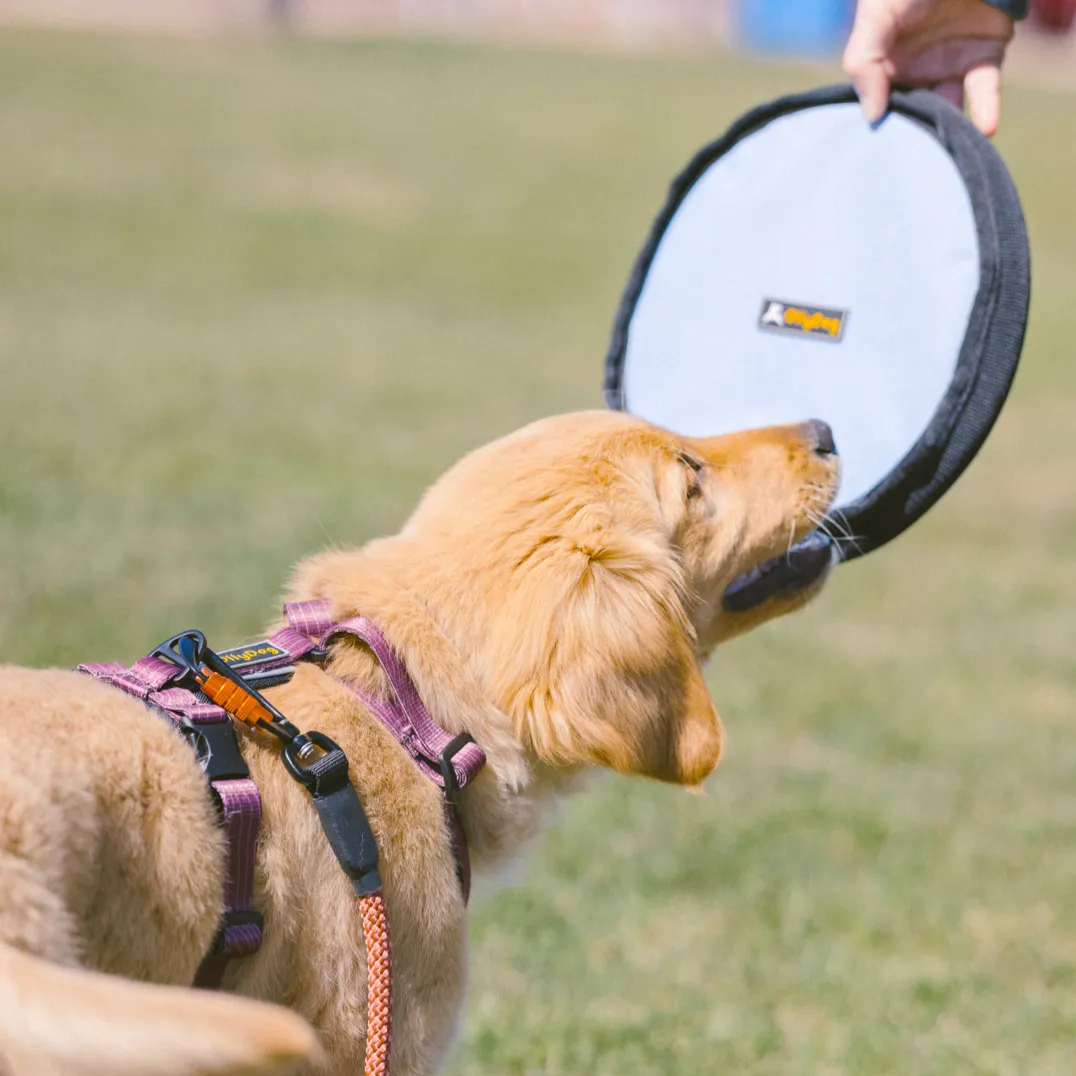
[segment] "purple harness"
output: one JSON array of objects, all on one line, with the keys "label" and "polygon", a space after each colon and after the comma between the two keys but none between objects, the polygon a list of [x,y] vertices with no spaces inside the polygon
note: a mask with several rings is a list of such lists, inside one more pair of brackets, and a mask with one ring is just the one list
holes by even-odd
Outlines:
[{"label": "purple harness", "polygon": [[[225,912],[215,943],[199,967],[194,986],[218,988],[229,960],[256,952],[262,943],[262,917],[253,906],[254,867],[261,816],[261,797],[240,752],[232,717],[203,695],[174,685],[178,670],[173,663],[151,654],[128,668],[118,663],[85,663],[77,669],[138,698],[165,715],[196,748],[219,808],[227,847],[224,898]],[[470,866],[466,840],[455,804],[456,795],[480,772],[487,758],[467,732],[454,737],[432,720],[400,658],[378,627],[361,615],[334,622],[326,599],[285,604],[288,625],[265,640],[216,655],[252,687],[267,687],[288,681],[298,660],[324,662],[329,644],[340,633],[352,636],[368,646],[386,673],[394,696],[390,699],[376,698],[345,684],[408,752],[425,775],[442,789],[444,806],[465,903],[470,893]]]}]

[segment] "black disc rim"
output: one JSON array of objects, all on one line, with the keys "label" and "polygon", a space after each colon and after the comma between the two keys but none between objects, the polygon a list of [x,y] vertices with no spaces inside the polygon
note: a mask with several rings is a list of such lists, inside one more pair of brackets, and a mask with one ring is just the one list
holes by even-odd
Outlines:
[{"label": "black disc rim", "polygon": [[[850,560],[882,547],[922,517],[955,482],[978,452],[992,428],[1012,386],[1025,336],[1030,299],[1030,256],[1025,219],[1012,178],[993,145],[962,114],[934,93],[922,90],[894,91],[889,109],[920,124],[934,136],[951,157],[968,190],[980,251],[980,281],[951,383],[923,433],[893,470],[869,491],[831,512],[839,528],[856,539],[842,544],[841,559]],[[854,88],[840,85],[784,97],[754,109],[734,123],[724,135],[701,149],[672,183],[665,203],[632,269],[615,318],[606,360],[603,397],[607,407],[625,411],[623,375],[631,322],[649,270],[671,220],[698,179],[736,144],[776,119],[804,109],[856,102]]]}]

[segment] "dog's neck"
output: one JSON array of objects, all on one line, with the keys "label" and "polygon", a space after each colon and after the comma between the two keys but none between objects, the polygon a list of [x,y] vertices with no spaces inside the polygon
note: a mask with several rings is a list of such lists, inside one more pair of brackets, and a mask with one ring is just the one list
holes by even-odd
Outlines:
[{"label": "dog's neck", "polygon": [[[549,766],[539,761],[522,741],[505,712],[488,697],[476,668],[475,649],[481,640],[458,640],[459,622],[422,585],[432,578],[404,539],[384,539],[355,551],[327,553],[300,566],[288,596],[290,600],[329,599],[336,620],[360,613],[376,623],[402,657],[423,700],[435,720],[450,733],[469,732],[485,751],[488,764],[460,796],[458,806],[474,870],[479,878],[504,872],[545,826],[559,798],[582,785],[581,769]],[[363,691],[386,695],[390,691],[386,677],[371,652],[356,645],[344,642],[335,649],[329,672]],[[431,587],[443,595],[443,587]]]}]

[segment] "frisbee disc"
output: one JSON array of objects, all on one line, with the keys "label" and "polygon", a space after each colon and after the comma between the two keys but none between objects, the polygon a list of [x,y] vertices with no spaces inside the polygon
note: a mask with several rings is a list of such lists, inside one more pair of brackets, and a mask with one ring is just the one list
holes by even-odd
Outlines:
[{"label": "frisbee disc", "polygon": [[753,110],[698,153],[677,178],[634,266],[617,313],[605,368],[604,402],[691,437],[818,417],[831,424],[843,464],[835,517],[852,540],[840,543],[844,560],[869,552],[897,536],[935,504],[977,454],[1007,397],[1022,347],[1029,306],[1030,266],[1026,226],[1015,187],[997,151],[964,116],[934,93],[894,92],[886,118],[873,127],[864,121],[852,87],[838,86],[787,97]]}]

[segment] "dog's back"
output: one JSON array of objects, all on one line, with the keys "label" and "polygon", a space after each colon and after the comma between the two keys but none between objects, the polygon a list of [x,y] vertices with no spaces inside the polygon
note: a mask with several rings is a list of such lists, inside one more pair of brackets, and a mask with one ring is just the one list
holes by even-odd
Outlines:
[{"label": "dog's back", "polygon": [[8,756],[0,773],[0,1072],[41,1076],[48,1074],[163,1074],[285,1070],[294,1059],[317,1052],[313,1032],[301,1020],[279,1009],[227,997],[214,997],[186,990],[217,929],[222,893],[222,839],[203,780],[185,743],[141,703],[73,672],[0,667],[0,734]]}]

